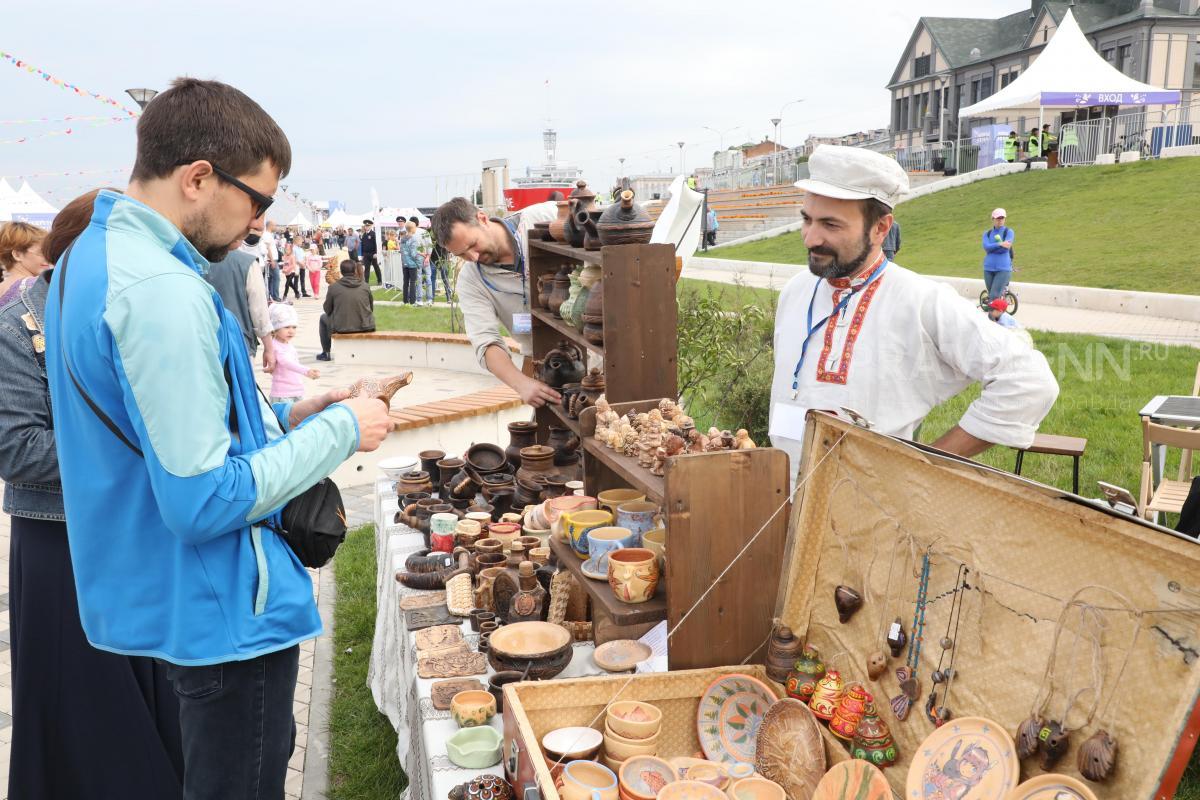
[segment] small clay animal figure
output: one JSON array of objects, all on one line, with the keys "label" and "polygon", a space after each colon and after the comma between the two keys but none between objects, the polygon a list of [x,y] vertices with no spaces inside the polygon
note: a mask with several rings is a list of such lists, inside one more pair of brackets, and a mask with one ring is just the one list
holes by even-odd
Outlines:
[{"label": "small clay animal figure", "polygon": [[867,671],[868,675],[871,680],[876,680],[887,670],[887,657],[881,652],[875,652],[868,657],[867,662]]},{"label": "small clay animal figure", "polygon": [[750,439],[747,429],[739,429],[735,435],[733,449],[738,450],[743,450],[754,449],[758,446]]},{"label": "small clay animal figure", "polygon": [[413,372],[406,372],[383,379],[365,378],[356,381],[350,388],[350,397],[354,398],[363,395],[381,400],[390,408],[392,398],[398,390],[410,384],[413,379]]}]

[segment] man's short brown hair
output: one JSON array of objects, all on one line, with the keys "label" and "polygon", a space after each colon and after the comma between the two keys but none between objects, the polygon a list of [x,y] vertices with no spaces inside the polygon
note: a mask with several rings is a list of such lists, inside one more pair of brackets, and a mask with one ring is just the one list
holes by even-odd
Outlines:
[{"label": "man's short brown hair", "polygon": [[249,175],[257,171],[263,162],[269,160],[280,172],[281,178],[290,172],[292,155],[289,141],[280,127],[258,104],[238,89],[220,82],[183,77],[175,80],[170,88],[155,97],[146,107],[137,124],[137,152],[131,180],[142,181],[165,177],[179,166],[204,159],[235,176]]},{"label": "man's short brown hair", "polygon": [[431,235],[434,240],[444,245],[450,241],[452,234],[452,229],[455,224],[476,224],[478,208],[464,197],[456,197],[440,206],[433,215],[431,225]]}]

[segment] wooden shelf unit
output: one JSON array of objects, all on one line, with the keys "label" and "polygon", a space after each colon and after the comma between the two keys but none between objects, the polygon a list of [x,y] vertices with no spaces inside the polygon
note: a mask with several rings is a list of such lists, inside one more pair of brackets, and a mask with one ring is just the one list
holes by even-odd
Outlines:
[{"label": "wooden shelf unit", "polygon": [[[669,244],[607,246],[596,252],[535,238],[531,233],[527,246],[532,315],[533,359],[541,359],[563,339],[579,346],[592,366],[600,366],[606,378],[606,396],[610,402],[627,402],[650,397],[677,397],[677,324],[675,250]],[[537,286],[541,275],[555,275],[564,262],[600,265],[603,274],[604,312],[604,345],[588,343],[581,333],[537,304]],[[544,441],[550,424],[563,424],[578,434],[578,422],[546,406],[537,411],[540,441]]]},{"label": "wooden shelf unit", "polygon": [[[580,415],[585,488],[590,496],[606,489],[632,487],[644,491],[648,499],[663,506],[667,527],[666,566],[659,592],[665,587],[668,625],[674,632],[669,645],[669,668],[673,670],[701,668],[762,660],[774,613],[790,517],[789,509],[774,513],[789,499],[790,485],[787,454],[772,448],[678,456],[668,460],[664,477],[654,476],[634,459],[608,449],[594,438],[596,409],[588,408]],[[657,406],[658,399],[612,405],[617,414],[647,411]],[[755,542],[725,575],[721,575],[752,538]]]},{"label": "wooden shelf unit", "polygon": [[560,565],[566,568],[582,586],[591,599],[594,611],[598,607],[618,626],[629,626],[647,623],[656,623],[667,618],[666,591],[661,582],[655,596],[645,603],[629,604],[618,599],[607,582],[590,578],[582,572],[583,560],[578,557],[568,542],[552,537],[550,546]]}]

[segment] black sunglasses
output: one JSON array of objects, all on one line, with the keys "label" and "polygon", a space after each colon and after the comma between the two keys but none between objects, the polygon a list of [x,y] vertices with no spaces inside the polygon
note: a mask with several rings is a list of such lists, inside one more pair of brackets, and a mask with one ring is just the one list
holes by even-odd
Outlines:
[{"label": "black sunglasses", "polygon": [[275,199],[259,192],[236,178],[213,163],[209,162],[215,175],[248,195],[255,206],[255,219],[261,218],[273,203]]}]

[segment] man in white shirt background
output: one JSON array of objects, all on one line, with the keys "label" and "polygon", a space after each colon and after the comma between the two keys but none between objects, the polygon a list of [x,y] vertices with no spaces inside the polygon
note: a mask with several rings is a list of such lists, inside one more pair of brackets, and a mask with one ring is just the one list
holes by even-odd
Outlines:
[{"label": "man in white shirt background", "polygon": [[775,328],[775,367],[771,401],[770,432],[772,443],[790,454],[793,477],[800,468],[805,414],[809,409],[853,409],[872,423],[874,431],[911,439],[930,410],[978,381],[983,393],[968,408],[959,423],[933,443],[936,448],[970,457],[996,444],[1021,448],[1031,445],[1037,428],[1057,397],[1058,385],[1043,355],[990,320],[948,286],[889,262],[880,249],[893,223],[892,209],[908,188],[908,176],[893,159],[859,148],[820,145],[809,161],[810,178],[795,184],[805,190],[803,237],[809,253],[809,273],[792,278],[780,295]]}]

